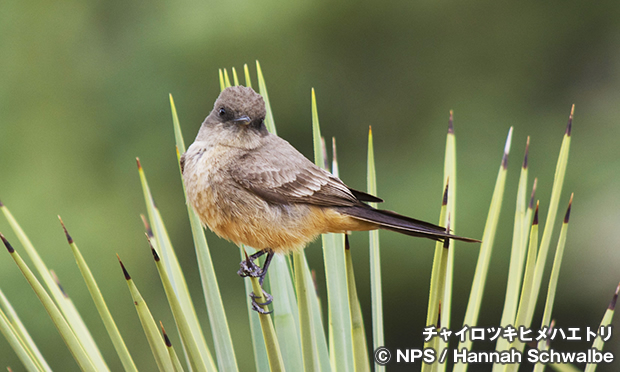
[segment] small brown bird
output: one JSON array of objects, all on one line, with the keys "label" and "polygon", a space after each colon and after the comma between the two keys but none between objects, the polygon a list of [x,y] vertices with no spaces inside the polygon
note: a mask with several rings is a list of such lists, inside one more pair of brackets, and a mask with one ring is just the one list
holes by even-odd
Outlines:
[{"label": "small brown bird", "polygon": [[[471,242],[478,241],[449,234],[442,227],[387,211],[373,208],[362,202],[382,202],[380,198],[349,188],[338,178],[315,165],[286,141],[266,129],[264,122],[266,112],[263,98],[251,88],[236,86],[223,90],[200,129],[194,142],[181,157],[181,167],[188,198],[203,223],[219,236],[235,243],[247,245],[259,250],[247,260],[242,261],[239,275],[259,277],[261,286],[274,253],[286,253],[302,248],[322,233],[345,233],[349,231],[367,231],[381,228],[409,235],[437,240],[448,238]],[[268,255],[262,269],[252,261],[264,254]],[[253,309],[262,311],[253,297]],[[267,304],[272,301],[268,294]]]}]

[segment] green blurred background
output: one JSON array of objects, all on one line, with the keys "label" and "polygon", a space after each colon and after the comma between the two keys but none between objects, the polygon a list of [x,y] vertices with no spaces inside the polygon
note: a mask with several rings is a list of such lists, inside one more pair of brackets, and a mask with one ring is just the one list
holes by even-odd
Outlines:
[{"label": "green blurred background", "polygon": [[[121,369],[55,217],[60,213],[92,269],[140,369],[147,371],[156,368],[114,254],[119,253],[154,313],[172,332],[173,322],[145,240],[139,214],[146,213],[134,159],[139,155],[193,292],[202,321],[209,334],[175,154],[168,93],[174,96],[188,146],[219,93],[217,68],[248,65],[255,77],[254,60],[261,61],[279,134],[312,159],[310,88],[315,87],[323,135],[337,138],[342,179],[352,187],[365,190],[367,127],[373,125],[379,192],[387,208],[430,221],[437,221],[441,197],[444,147],[449,109],[454,110],[458,157],[458,192],[456,234],[480,238],[509,126],[515,127],[504,206],[480,317],[482,326],[498,326],[503,304],[518,175],[527,136],[531,135],[530,184],[537,175],[542,222],[546,214],[555,165],[571,104],[576,104],[571,153],[559,215],[563,214],[571,191],[576,195],[553,317],[559,327],[597,327],[619,281],[620,159],[618,147],[620,102],[620,7],[616,1],[584,2],[402,1],[350,2],[306,1],[297,2],[207,1],[67,1],[57,2],[1,2],[0,11],[0,197],[20,221],[50,268],[54,268],[93,332],[112,370]],[[434,243],[385,232],[381,233],[386,345],[393,348],[421,347]],[[0,284],[56,371],[76,371],[76,365],[39,302],[8,255],[0,253]],[[208,236],[241,370],[254,369],[242,280],[237,277],[238,249],[208,232]],[[477,245],[457,244],[453,324],[461,326],[478,252]],[[370,317],[367,233],[353,233],[352,243],[358,286],[368,326]],[[306,250],[310,265],[317,270],[321,295],[325,296],[321,249],[316,242]],[[0,338],[0,367],[23,368],[5,340]],[[590,342],[555,342],[557,350],[587,349]],[[0,217],[0,230],[23,252],[5,220]],[[617,335],[605,347],[620,355]],[[495,343],[485,342],[475,347],[492,349]],[[599,366],[599,371],[618,370],[613,366]],[[488,366],[472,366],[471,371],[488,370]],[[536,316],[532,328],[539,328],[540,315]]]}]

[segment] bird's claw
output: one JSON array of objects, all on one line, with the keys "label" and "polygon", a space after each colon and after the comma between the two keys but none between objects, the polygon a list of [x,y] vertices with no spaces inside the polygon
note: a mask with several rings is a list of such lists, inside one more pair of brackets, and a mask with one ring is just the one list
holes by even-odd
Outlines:
[{"label": "bird's claw", "polygon": [[252,303],[252,310],[253,310],[261,314],[267,315],[272,313],[274,311],[268,311],[264,309],[260,306],[253,300]]},{"label": "bird's claw", "polygon": [[266,300],[264,302],[260,302],[256,301],[257,299],[262,297],[256,295],[252,292],[249,296],[251,299],[251,305],[252,309],[262,314],[269,314],[273,312],[274,311],[269,311],[265,310],[262,306],[266,306],[272,303],[273,299],[273,296],[263,290],[263,296]]},{"label": "bird's claw", "polygon": [[240,263],[240,267],[242,267],[238,270],[237,274],[242,277],[261,277],[263,270],[258,265],[248,258],[247,260],[242,260]]},{"label": "bird's claw", "polygon": [[254,302],[259,305],[264,306],[271,304],[273,301],[273,296],[263,290],[263,295],[266,301],[261,303],[256,301],[258,299],[262,297],[256,295],[252,292],[250,295],[253,301]]}]

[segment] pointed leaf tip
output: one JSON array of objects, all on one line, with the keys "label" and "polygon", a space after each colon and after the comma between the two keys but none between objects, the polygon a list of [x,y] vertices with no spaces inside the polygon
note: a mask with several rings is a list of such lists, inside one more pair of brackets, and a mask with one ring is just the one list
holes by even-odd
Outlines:
[{"label": "pointed leaf tip", "polygon": [[162,333],[165,343],[168,348],[172,347],[172,344],[165,330],[162,322],[160,320],[160,325]]},{"label": "pointed leaf tip", "polygon": [[74,242],[72,238],[69,234],[65,225],[60,215],[58,215],[58,218],[65,233],[66,237],[67,240],[69,244],[73,244]]},{"label": "pointed leaf tip", "polygon": [[564,223],[566,224],[569,222],[571,209],[573,200],[574,193],[572,193],[570,199],[569,203],[564,219]]},{"label": "pointed leaf tip", "polygon": [[446,206],[448,202],[449,183],[449,177],[447,177],[446,180],[446,184],[444,190],[442,201],[442,206]]},{"label": "pointed leaf tip", "polygon": [[4,207],[4,205],[0,199],[0,207]]},{"label": "pointed leaf tip", "polygon": [[350,249],[350,245],[349,238],[347,234],[345,234],[345,250],[349,250]]},{"label": "pointed leaf tip", "polygon": [[372,127],[373,126],[369,125],[369,136],[372,136]]},{"label": "pointed leaf tip", "polygon": [[172,348],[172,344],[168,336],[165,332],[164,330],[163,335],[166,346],[170,348],[171,346]]},{"label": "pointed leaf tip", "polygon": [[617,301],[618,295],[620,291],[620,284],[619,284],[616,290],[611,302],[610,301],[609,310],[613,311],[615,308]]},{"label": "pointed leaf tip", "polygon": [[530,141],[530,136],[528,136],[527,139],[525,152],[523,164],[523,169],[527,169],[528,165],[528,157]]},{"label": "pointed leaf tip", "polygon": [[510,150],[512,135],[513,131],[513,127],[510,127],[505,146],[504,153],[502,159],[502,165],[503,169],[507,169],[508,161],[508,157]]},{"label": "pointed leaf tip", "polygon": [[453,119],[453,110],[450,110],[449,115],[449,121],[448,134],[454,134]]},{"label": "pointed leaf tip", "polygon": [[152,242],[148,234],[149,233],[145,233],[150,248],[154,259],[157,262],[161,261],[160,260],[160,258],[157,252],[152,244]]},{"label": "pointed leaf tip", "polygon": [[9,253],[14,253],[14,249],[10,243],[8,241],[2,233],[0,233],[0,238],[3,242]]},{"label": "pointed leaf tip", "polygon": [[151,250],[153,255],[154,260],[157,262],[161,261],[160,260],[160,258],[158,254],[155,249],[151,246]]},{"label": "pointed leaf tip", "polygon": [[532,225],[538,225],[538,217],[539,205],[539,201],[537,201],[536,206],[536,208]]},{"label": "pointed leaf tip", "polygon": [[566,130],[565,135],[569,137],[571,136],[573,118],[575,105],[573,104],[571,108],[571,113],[570,113],[568,122]]},{"label": "pointed leaf tip", "polygon": [[131,280],[131,277],[125,267],[117,253],[117,258],[119,262],[123,272],[124,276],[126,280]]},{"label": "pointed leaf tip", "polygon": [[245,260],[249,262],[250,260],[250,259],[245,248],[246,247],[243,247],[244,257],[245,255]]},{"label": "pointed leaf tip", "polygon": [[136,159],[137,165],[139,170],[143,169],[142,168],[139,157],[136,157]]}]

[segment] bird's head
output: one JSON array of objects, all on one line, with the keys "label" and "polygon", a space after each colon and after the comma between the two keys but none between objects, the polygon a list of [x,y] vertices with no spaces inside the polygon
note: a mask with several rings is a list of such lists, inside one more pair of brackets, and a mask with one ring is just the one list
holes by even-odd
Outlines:
[{"label": "bird's head", "polygon": [[268,134],[264,121],[266,113],[264,99],[251,88],[240,86],[235,86],[227,88],[221,92],[214,105],[213,109],[204,122],[199,133],[200,139],[236,147],[252,147],[262,137]]}]

